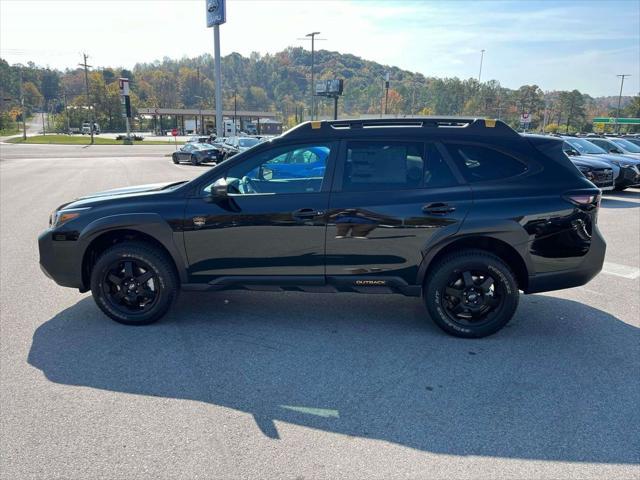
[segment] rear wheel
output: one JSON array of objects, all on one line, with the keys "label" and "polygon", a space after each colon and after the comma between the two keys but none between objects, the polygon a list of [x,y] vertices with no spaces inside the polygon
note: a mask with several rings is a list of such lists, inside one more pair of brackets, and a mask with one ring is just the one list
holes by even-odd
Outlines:
[{"label": "rear wheel", "polygon": [[423,291],[426,306],[432,320],[444,331],[455,336],[467,338],[478,338],[490,335],[498,331],[510,321],[517,309],[519,294],[517,283],[511,269],[498,257],[488,252],[480,250],[466,250],[448,255],[436,264],[426,280]]},{"label": "rear wheel", "polygon": [[124,242],[113,246],[104,252],[97,261],[91,273],[91,288],[94,299],[99,308],[108,316],[117,322],[130,325],[143,325],[155,322],[167,312],[178,293],[178,279],[171,261],[163,251],[151,245],[141,242]]}]

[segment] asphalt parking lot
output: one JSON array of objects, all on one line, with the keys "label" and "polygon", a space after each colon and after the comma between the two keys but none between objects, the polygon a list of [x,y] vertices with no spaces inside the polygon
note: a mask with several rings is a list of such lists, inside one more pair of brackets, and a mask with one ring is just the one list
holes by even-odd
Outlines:
[{"label": "asphalt parking lot", "polygon": [[523,297],[516,317],[504,331],[480,341],[448,337],[428,321],[420,299],[381,295],[224,292],[209,294],[183,293],[175,309],[158,324],[138,329],[113,323],[98,311],[90,295],[59,287],[40,273],[36,237],[46,226],[49,213],[61,203],[90,192],[127,185],[193,178],[207,168],[173,164],[166,156],[174,147],[106,147],[0,145],[1,317],[0,321],[1,439],[1,479],[260,478],[314,479],[319,478],[520,478],[639,478],[640,470],[640,189],[605,195],[598,223],[609,245],[604,271],[585,287]]}]

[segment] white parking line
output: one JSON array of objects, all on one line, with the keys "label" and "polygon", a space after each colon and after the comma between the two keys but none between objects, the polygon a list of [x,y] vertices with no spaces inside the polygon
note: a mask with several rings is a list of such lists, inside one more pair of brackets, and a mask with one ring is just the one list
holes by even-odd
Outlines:
[{"label": "white parking line", "polygon": [[604,262],[602,272],[608,274],[614,275],[620,277],[630,279],[635,279],[640,277],[640,268],[608,262]]}]

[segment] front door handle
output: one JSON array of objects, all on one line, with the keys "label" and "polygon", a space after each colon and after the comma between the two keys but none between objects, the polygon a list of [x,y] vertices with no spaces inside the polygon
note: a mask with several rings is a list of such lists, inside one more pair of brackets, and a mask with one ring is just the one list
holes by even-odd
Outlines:
[{"label": "front door handle", "polygon": [[449,205],[444,203],[436,202],[438,203],[431,203],[426,205],[422,207],[422,212],[436,215],[445,215],[451,213],[455,211],[455,207]]},{"label": "front door handle", "polygon": [[321,215],[325,212],[314,210],[316,209],[308,208],[302,208],[292,212],[292,216],[298,218],[312,218]]}]

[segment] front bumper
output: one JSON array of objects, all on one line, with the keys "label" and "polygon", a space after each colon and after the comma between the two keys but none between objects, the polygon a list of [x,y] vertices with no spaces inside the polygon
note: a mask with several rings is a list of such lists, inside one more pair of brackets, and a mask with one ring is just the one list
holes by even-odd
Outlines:
[{"label": "front bumper", "polygon": [[44,274],[62,286],[86,290],[82,280],[82,253],[77,240],[71,240],[67,237],[51,229],[48,229],[39,236],[38,240],[40,263],[40,267]]},{"label": "front bumper", "polygon": [[638,166],[625,166],[620,168],[620,174],[616,179],[615,186],[618,188],[623,188],[640,184],[640,171]]}]

